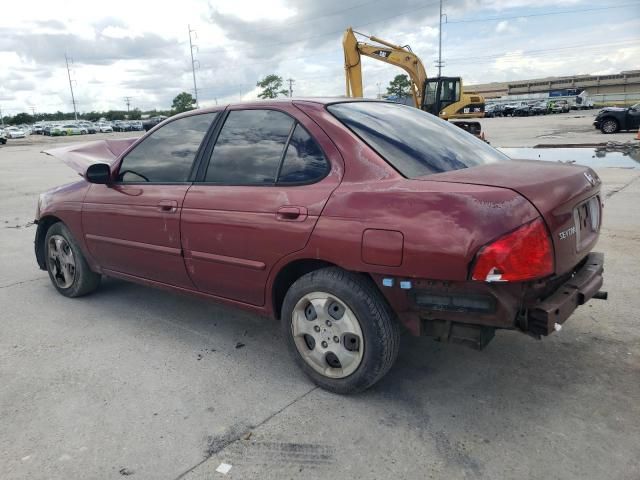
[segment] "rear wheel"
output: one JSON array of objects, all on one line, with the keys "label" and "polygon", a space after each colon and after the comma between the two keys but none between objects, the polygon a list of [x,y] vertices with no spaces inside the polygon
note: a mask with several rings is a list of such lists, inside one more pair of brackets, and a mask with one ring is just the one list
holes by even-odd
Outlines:
[{"label": "rear wheel", "polygon": [[92,292],[99,286],[101,275],[91,271],[81,251],[67,227],[61,223],[56,223],[48,229],[45,239],[45,258],[48,273],[55,288],[63,295],[69,297],[79,297]]},{"label": "rear wheel", "polygon": [[285,297],[282,310],[282,328],[290,351],[299,366],[313,381],[324,389],[338,393],[351,393],[365,390],[383,377],[391,367],[397,356],[399,344],[399,327],[389,306],[370,279],[361,275],[345,271],[336,267],[332,267],[315,271],[303,276],[292,285]]},{"label": "rear wheel", "polygon": [[608,118],[601,122],[601,129],[602,133],[607,134],[609,134],[617,132],[619,128],[619,124],[618,123],[615,119],[611,118]]}]

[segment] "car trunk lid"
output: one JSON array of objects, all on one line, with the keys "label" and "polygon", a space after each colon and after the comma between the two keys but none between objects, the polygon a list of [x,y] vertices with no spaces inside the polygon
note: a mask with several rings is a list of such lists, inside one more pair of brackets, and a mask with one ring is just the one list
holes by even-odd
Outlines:
[{"label": "car trunk lid", "polygon": [[507,163],[490,164],[419,177],[418,180],[473,184],[506,188],[517,192],[532,203],[544,219],[551,234],[555,252],[555,268],[557,275],[570,271],[591,251],[597,241],[601,220],[600,179],[594,171],[586,166],[529,160],[513,160]]}]

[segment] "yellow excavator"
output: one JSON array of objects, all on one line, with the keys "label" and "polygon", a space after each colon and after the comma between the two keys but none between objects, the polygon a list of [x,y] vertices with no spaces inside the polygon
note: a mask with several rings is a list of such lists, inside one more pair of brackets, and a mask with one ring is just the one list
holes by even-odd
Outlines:
[{"label": "yellow excavator", "polygon": [[[366,35],[359,32],[354,32],[350,26],[343,35],[343,45],[345,61],[346,93],[348,97],[363,97],[363,90],[361,56],[365,56],[400,67],[408,73],[411,84],[410,88],[415,107],[448,120],[482,118],[484,114],[484,97],[476,94],[468,94],[463,91],[462,79],[458,77],[440,77],[428,79],[423,63],[408,45],[400,46],[373,36]],[[481,136],[481,130],[480,123],[476,121],[453,121],[453,123],[475,135]],[[366,38],[374,43],[361,42],[356,38],[356,33]]]}]

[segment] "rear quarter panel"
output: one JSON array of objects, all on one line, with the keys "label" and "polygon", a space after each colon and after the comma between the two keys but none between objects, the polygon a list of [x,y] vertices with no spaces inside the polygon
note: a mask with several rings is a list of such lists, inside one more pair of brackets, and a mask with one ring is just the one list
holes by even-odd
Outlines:
[{"label": "rear quarter panel", "polygon": [[[467,280],[470,265],[478,248],[540,215],[526,199],[511,190],[492,187],[447,184],[425,181],[400,180],[379,182],[374,184],[342,184],[331,197],[314,231],[309,247],[314,257],[329,261],[351,270],[405,277],[458,281]],[[368,228],[401,232],[404,240],[401,262],[396,266],[376,266],[364,261],[361,248],[364,231]]]}]

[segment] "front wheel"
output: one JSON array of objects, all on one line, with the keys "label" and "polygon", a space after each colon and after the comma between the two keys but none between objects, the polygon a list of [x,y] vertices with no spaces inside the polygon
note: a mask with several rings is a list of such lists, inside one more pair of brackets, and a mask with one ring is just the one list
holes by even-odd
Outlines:
[{"label": "front wheel", "polygon": [[282,310],[282,327],[289,349],[295,360],[302,369],[316,384],[329,391],[344,394],[365,390],[381,379],[392,366],[397,356],[399,345],[399,326],[389,305],[370,279],[362,275],[348,272],[336,267],[331,267],[312,272],[303,276],[292,285],[285,297]]},{"label": "front wheel", "polygon": [[611,134],[616,132],[619,128],[618,122],[614,119],[610,118],[609,119],[605,119],[601,124],[600,130],[601,128],[602,133],[607,134]]},{"label": "front wheel", "polygon": [[45,239],[45,255],[47,271],[54,286],[62,295],[69,297],[77,297],[85,295],[95,290],[99,285],[101,277],[90,269],[81,251],[67,227],[60,222],[54,224],[48,229]]}]

